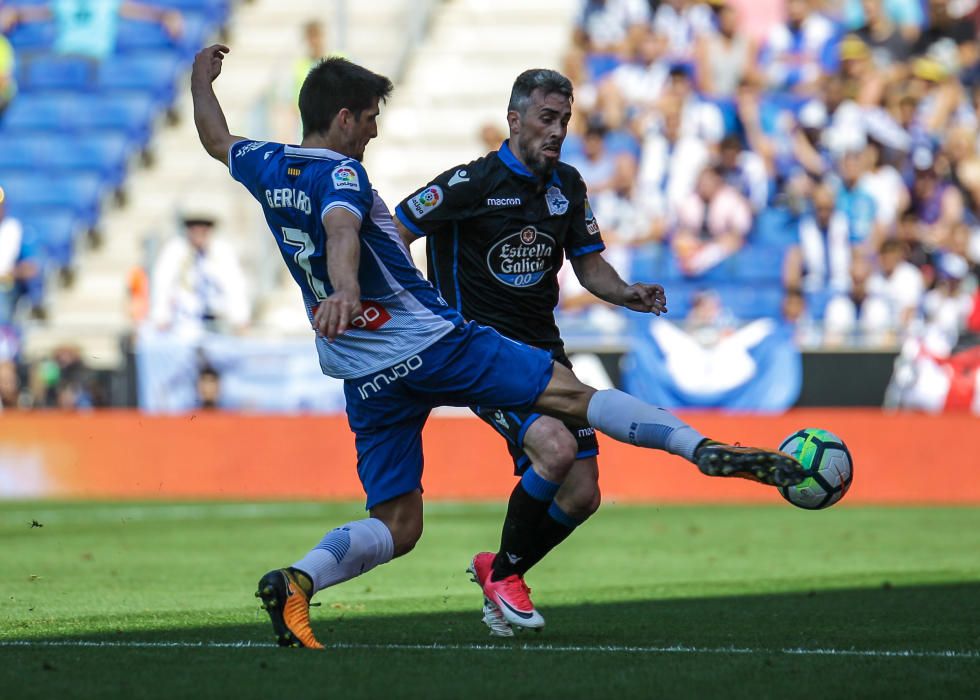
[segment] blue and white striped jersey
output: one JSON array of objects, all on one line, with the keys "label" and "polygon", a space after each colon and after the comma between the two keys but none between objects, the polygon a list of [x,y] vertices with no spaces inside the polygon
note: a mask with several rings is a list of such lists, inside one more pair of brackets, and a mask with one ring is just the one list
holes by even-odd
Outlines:
[{"label": "blue and white striped jersey", "polygon": [[346,380],[376,373],[415,355],[464,322],[460,314],[449,307],[413,264],[398,235],[387,206],[372,188],[362,164],[328,149],[299,148],[275,142],[238,141],[229,151],[229,167],[233,178],[242,183],[261,204],[266,219],[292,277],[300,287],[310,321],[318,304],[333,292],[327,273],[326,237],[322,216],[335,207],[343,207],[361,219],[359,281],[364,312],[352,322],[352,327],[331,344],[318,336],[316,343],[323,373]]}]

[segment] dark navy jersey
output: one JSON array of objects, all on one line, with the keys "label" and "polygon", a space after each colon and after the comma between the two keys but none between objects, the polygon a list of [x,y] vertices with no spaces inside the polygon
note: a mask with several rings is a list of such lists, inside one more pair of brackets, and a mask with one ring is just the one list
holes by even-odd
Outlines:
[{"label": "dark navy jersey", "polygon": [[559,293],[557,276],[566,255],[569,259],[604,250],[605,246],[587,198],[586,186],[575,168],[560,162],[548,184],[543,183],[512,154],[506,140],[499,150],[470,163],[446,171],[399,204],[394,214],[414,234],[427,237],[428,275],[444,299],[467,319],[491,326],[513,339],[551,350],[559,350],[563,344],[553,316]]},{"label": "dark navy jersey", "polygon": [[327,272],[326,237],[322,218],[334,208],[343,208],[360,219],[360,258],[358,274],[363,310],[347,331],[331,343],[318,336],[316,343],[323,372],[331,376],[347,379],[365,376],[389,367],[415,355],[464,322],[461,316],[443,301],[410,260],[385,204],[374,190],[361,164],[334,151],[247,140],[234,143],[229,152],[230,175],[243,184],[259,203],[287,267],[301,291],[308,317],[312,320],[316,306],[333,292]]}]

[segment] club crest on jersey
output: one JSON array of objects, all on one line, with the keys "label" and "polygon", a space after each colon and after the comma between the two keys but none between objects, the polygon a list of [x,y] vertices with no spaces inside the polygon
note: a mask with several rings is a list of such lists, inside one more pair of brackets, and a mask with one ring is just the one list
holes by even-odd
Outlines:
[{"label": "club crest on jersey", "polygon": [[338,190],[343,189],[360,190],[359,178],[356,170],[349,166],[344,165],[340,165],[332,171],[331,176],[334,188]]},{"label": "club crest on jersey", "polygon": [[562,193],[558,187],[553,186],[545,193],[546,201],[550,215],[555,216],[564,215],[567,211],[569,204],[567,199]]},{"label": "club crest on jersey", "polygon": [[584,210],[587,233],[594,236],[599,234],[599,228],[595,218],[595,216],[587,196],[586,195],[584,202]]},{"label": "club crest on jersey", "polygon": [[510,287],[522,288],[532,286],[540,281],[554,267],[553,255],[556,248],[556,242],[551,236],[538,230],[533,226],[525,226],[521,230],[503,238],[494,245],[487,254],[488,269],[497,280]]},{"label": "club crest on jersey", "polygon": [[444,199],[444,195],[442,189],[437,184],[424,189],[415,196],[408,200],[408,204],[417,218],[421,218],[435,209],[440,206]]}]

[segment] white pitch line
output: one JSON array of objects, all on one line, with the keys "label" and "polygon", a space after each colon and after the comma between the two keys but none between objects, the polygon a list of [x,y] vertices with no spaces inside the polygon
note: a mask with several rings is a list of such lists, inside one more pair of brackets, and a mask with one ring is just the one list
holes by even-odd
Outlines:
[{"label": "white pitch line", "polygon": [[[925,658],[980,659],[980,651],[941,650],[937,651],[907,650],[873,650],[818,648],[790,648],[774,649],[735,647],[697,647],[681,645],[665,646],[573,645],[529,644],[446,644],[442,643],[422,644],[385,644],[335,643],[327,645],[328,649],[349,650],[410,651],[468,651],[588,653],[656,654],[719,654],[752,655],[777,654],[800,656],[845,656],[889,658]],[[0,648],[61,648],[208,649],[276,648],[275,644],[264,642],[186,642],[55,640],[0,640]]]}]

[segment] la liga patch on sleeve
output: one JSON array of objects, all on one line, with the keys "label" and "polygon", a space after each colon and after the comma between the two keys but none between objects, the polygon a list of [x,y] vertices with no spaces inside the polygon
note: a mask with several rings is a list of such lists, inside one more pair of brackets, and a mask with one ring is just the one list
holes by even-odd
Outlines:
[{"label": "la liga patch on sleeve", "polygon": [[410,199],[406,202],[417,218],[421,218],[441,205],[444,198],[443,190],[437,185],[433,185],[426,188]]},{"label": "la liga patch on sleeve", "polygon": [[331,175],[334,188],[337,190],[344,189],[359,191],[360,189],[359,178],[356,170],[349,166],[344,165],[340,165],[333,170]]}]

